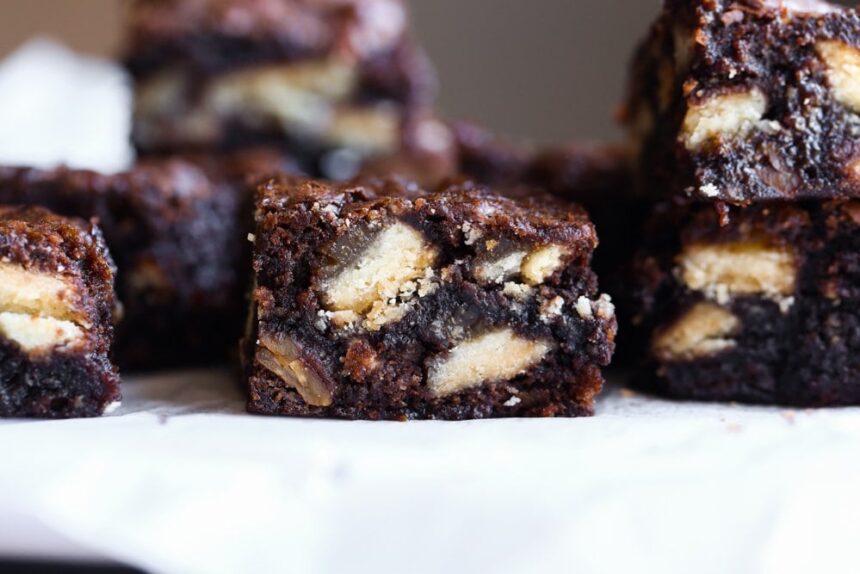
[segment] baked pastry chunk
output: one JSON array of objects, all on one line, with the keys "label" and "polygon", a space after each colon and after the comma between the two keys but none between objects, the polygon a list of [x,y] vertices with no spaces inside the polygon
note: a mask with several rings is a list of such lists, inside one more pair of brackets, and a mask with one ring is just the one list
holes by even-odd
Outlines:
[{"label": "baked pastry chunk", "polygon": [[414,185],[392,180],[360,186],[335,186],[302,179],[283,179],[262,186],[257,195],[254,259],[256,282],[245,349],[250,411],[261,414],[372,419],[462,419],[513,416],[573,416],[590,414],[603,382],[600,368],[610,363],[616,328],[613,306],[608,297],[599,295],[590,259],[597,242],[593,226],[580,208],[545,198],[510,200],[471,185],[454,186],[431,194]]},{"label": "baked pastry chunk", "polygon": [[730,212],[728,222],[710,206],[660,206],[651,223],[650,242],[637,259],[635,292],[639,307],[639,326],[650,335],[648,378],[643,381],[648,387],[677,398],[813,406],[860,404],[860,389],[856,383],[860,368],[860,288],[860,233],[860,202],[839,200],[830,202],[759,204]]},{"label": "baked pastry chunk", "polygon": [[817,0],[666,0],[660,17],[635,56],[625,117],[637,150],[641,185],[653,195],[671,195],[741,204],[762,200],[860,197],[860,74],[860,16],[856,10]]},{"label": "baked pastry chunk", "polygon": [[94,224],[74,219],[61,218],[41,208],[0,207],[0,416],[57,418],[98,416],[120,400],[120,382],[117,369],[111,361],[115,304],[114,289],[114,268],[100,231]]},{"label": "baked pastry chunk", "polygon": [[174,152],[178,150],[244,147],[252,143],[283,146],[305,162],[304,169],[329,175],[351,175],[358,158],[393,153],[421,138],[421,111],[435,98],[435,77],[427,59],[411,38],[406,8],[402,0],[221,0],[138,0],[132,5],[127,63],[135,82],[134,142],[140,152]]}]

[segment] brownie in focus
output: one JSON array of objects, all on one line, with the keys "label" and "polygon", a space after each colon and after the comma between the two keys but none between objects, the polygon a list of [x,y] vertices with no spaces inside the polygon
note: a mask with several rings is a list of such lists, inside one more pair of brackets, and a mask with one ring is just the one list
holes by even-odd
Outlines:
[{"label": "brownie in focus", "polygon": [[513,201],[468,184],[431,194],[397,179],[347,187],[299,179],[274,180],[260,188],[257,199],[254,259],[256,282],[245,352],[251,413],[362,419],[461,419],[515,416],[588,416],[603,382],[601,368],[610,363],[616,328],[613,305],[599,293],[590,262],[596,243],[595,230],[582,210],[547,199]]},{"label": "brownie in focus", "polygon": [[52,418],[89,417],[101,415],[120,400],[120,382],[117,369],[111,362],[115,306],[114,285],[114,267],[99,229],[94,224],[75,219],[61,218],[41,208],[0,207],[0,416]]}]

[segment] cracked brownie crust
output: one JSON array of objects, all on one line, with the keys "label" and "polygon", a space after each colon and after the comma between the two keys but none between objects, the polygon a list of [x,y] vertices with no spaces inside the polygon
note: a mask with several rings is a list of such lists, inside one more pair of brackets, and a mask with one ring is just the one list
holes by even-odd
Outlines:
[{"label": "cracked brownie crust", "polygon": [[511,201],[465,184],[434,194],[397,181],[339,188],[302,179],[272,181],[258,191],[254,265],[256,276],[251,329],[245,348],[252,413],[370,419],[461,419],[507,416],[570,416],[590,414],[603,380],[599,369],[610,361],[615,333],[614,309],[607,297],[600,297],[589,261],[597,239],[584,211],[542,200]]},{"label": "cracked brownie crust", "polygon": [[96,416],[120,399],[118,371],[110,361],[115,305],[113,286],[114,268],[101,234],[95,225],[78,220],[61,218],[41,208],[1,207],[0,212],[0,416],[56,418]]},{"label": "cracked brownie crust", "polygon": [[650,336],[648,377],[642,384],[670,396],[688,399],[772,403],[801,406],[860,405],[860,393],[855,382],[860,371],[857,349],[860,344],[860,323],[857,319],[860,294],[856,288],[860,275],[857,227],[860,223],[860,203],[842,200],[823,203],[761,204],[728,212],[728,221],[711,206],[662,206],[652,222],[652,242],[637,259],[636,295],[640,310],[639,325]]},{"label": "cracked brownie crust", "polygon": [[636,54],[624,117],[638,154],[641,187],[655,196],[673,195],[742,205],[761,200],[781,200],[849,198],[860,195],[858,134],[860,130],[860,83],[856,71],[860,65],[860,17],[855,10],[816,0],[782,2],[758,0],[698,0],[693,2],[666,0],[661,16]]}]

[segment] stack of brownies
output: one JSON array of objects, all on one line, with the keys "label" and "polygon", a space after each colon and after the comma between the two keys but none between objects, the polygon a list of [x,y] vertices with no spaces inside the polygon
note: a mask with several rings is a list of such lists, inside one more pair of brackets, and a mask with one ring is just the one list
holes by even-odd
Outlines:
[{"label": "stack of brownies", "polygon": [[[123,370],[224,364],[239,345],[251,412],[268,414],[380,419],[590,415],[614,347],[616,324],[613,303],[600,293],[590,260],[598,242],[595,229],[582,208],[534,189],[556,180],[559,194],[574,198],[579,190],[600,189],[627,175],[616,153],[576,149],[552,158],[521,157],[433,116],[434,78],[428,62],[413,40],[402,0],[138,0],[131,5],[127,66],[135,82],[134,139],[140,161],[127,172],[111,175],[69,169],[0,168],[0,204],[38,206],[0,211],[0,416],[92,416],[104,412],[119,399],[112,326],[117,323],[116,357]],[[358,174],[363,178],[348,184],[330,182]],[[496,193],[475,182],[500,182]]]},{"label": "stack of brownies", "polygon": [[815,0],[666,0],[662,14],[637,54],[625,115],[637,149],[639,188],[656,202],[636,265],[637,323],[650,334],[649,367],[642,375],[649,387],[678,398],[811,405],[860,404],[860,203],[851,199],[860,197],[860,17],[856,11]]}]

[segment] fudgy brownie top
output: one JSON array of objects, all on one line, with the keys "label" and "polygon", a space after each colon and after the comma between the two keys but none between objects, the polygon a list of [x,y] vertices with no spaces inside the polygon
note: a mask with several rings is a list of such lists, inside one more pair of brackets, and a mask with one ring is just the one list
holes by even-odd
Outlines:
[{"label": "fudgy brownie top", "polygon": [[[195,165],[204,170],[211,179],[219,179],[241,185],[250,182],[257,184],[267,176],[273,177],[282,174],[294,174],[301,173],[298,161],[284,150],[273,147],[260,146],[244,148],[226,153],[207,153],[185,154],[178,157],[182,160]],[[140,163],[145,165],[151,163],[156,167],[165,160],[148,160]]]},{"label": "fudgy brownie top", "polygon": [[253,51],[259,55],[269,53],[274,57],[291,60],[336,54],[352,56],[362,61],[391,50],[403,39],[407,24],[406,8],[401,0],[137,0],[131,8],[130,25],[130,51],[137,70],[158,49],[164,58],[184,56],[199,62],[221,62],[243,58],[244,53]]},{"label": "fudgy brownie top", "polygon": [[120,194],[145,201],[149,208],[160,210],[164,216],[173,211],[179,211],[185,208],[193,208],[196,202],[212,197],[217,191],[217,186],[200,167],[184,161],[171,159],[151,161],[145,160],[131,170],[113,178],[113,184]]},{"label": "fudgy brownie top", "polygon": [[[84,201],[88,198],[81,192],[85,190],[90,196],[90,201],[94,203],[100,198],[113,193],[121,193],[149,199],[148,204],[161,206],[176,205],[183,202],[192,203],[211,194],[211,186],[203,170],[191,163],[178,160],[145,160],[131,170],[111,176],[88,170],[80,170],[61,167],[50,170],[5,166],[0,167],[0,181],[4,188],[4,198],[13,202],[15,195],[38,198],[40,194],[50,193],[52,197],[67,194],[70,200]],[[167,196],[175,200],[173,204],[163,201]]]},{"label": "fudgy brownie top", "polygon": [[281,152],[268,149],[252,149],[230,154],[190,154],[167,157],[144,158],[127,171],[111,175],[105,175],[97,172],[64,167],[48,170],[8,166],[0,166],[0,184],[4,203],[41,203],[67,205],[73,209],[53,208],[57,211],[81,212],[88,210],[82,204],[88,204],[91,214],[100,219],[112,219],[99,208],[103,199],[122,197],[134,201],[139,209],[144,209],[156,219],[160,217],[166,225],[173,222],[186,211],[198,208],[201,202],[225,194],[224,185],[241,185],[248,181],[259,181],[265,176],[293,172],[298,170],[290,157]]},{"label": "fudgy brownie top", "polygon": [[159,37],[203,32],[230,37],[247,37],[262,40],[278,38],[310,51],[327,50],[336,45],[342,48],[351,48],[359,53],[374,52],[382,45],[389,45],[398,39],[405,29],[406,19],[405,7],[400,0],[137,0],[132,7],[133,23],[137,32]]},{"label": "fudgy brownie top", "polygon": [[505,197],[493,193],[488,189],[468,182],[451,184],[434,191],[427,191],[412,183],[397,178],[359,184],[338,185],[296,178],[287,178],[271,181],[260,187],[257,199],[258,212],[275,213],[288,209],[308,212],[321,206],[334,218],[346,220],[355,219],[370,221],[409,215],[419,227],[424,220],[452,222],[451,236],[443,243],[455,243],[453,235],[460,236],[463,226],[504,230],[516,238],[547,242],[562,242],[582,254],[589,254],[597,245],[596,232],[584,210],[577,206],[538,193],[524,194],[519,198]]},{"label": "fudgy brownie top", "polygon": [[519,142],[502,138],[475,124],[460,122],[452,126],[458,157],[458,168],[463,175],[485,185],[509,188],[519,186],[533,187],[563,198],[584,203],[590,208],[589,200],[597,202],[610,199],[627,200],[632,199],[632,157],[626,145],[589,142],[575,142],[554,146],[538,148],[526,142]]}]

